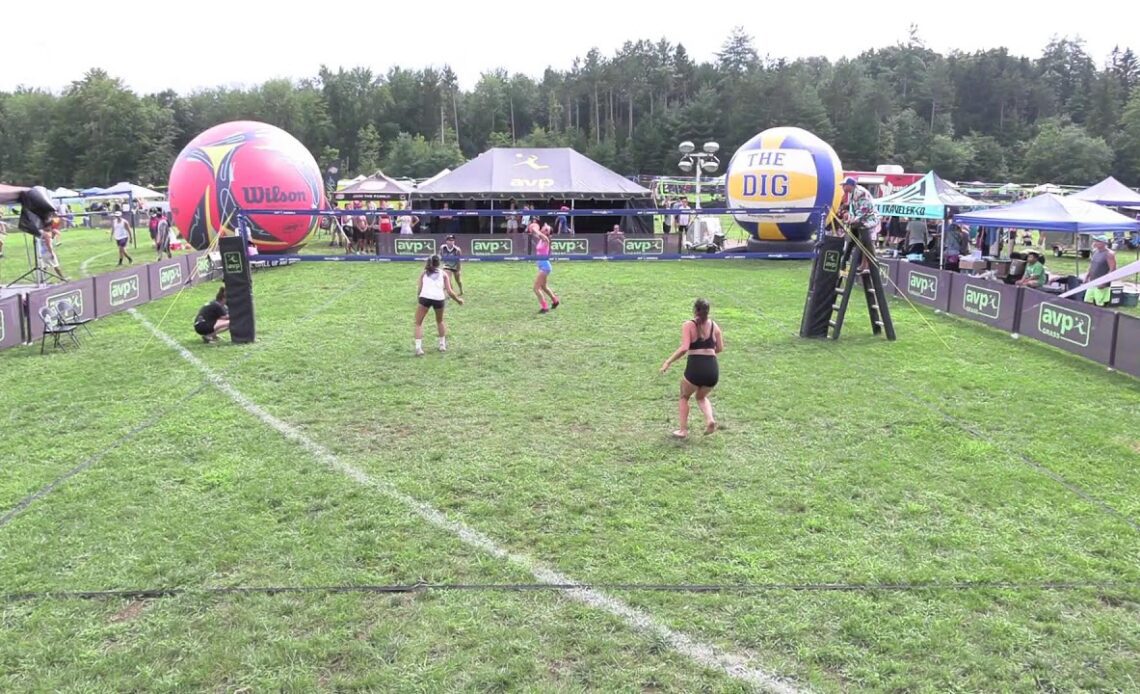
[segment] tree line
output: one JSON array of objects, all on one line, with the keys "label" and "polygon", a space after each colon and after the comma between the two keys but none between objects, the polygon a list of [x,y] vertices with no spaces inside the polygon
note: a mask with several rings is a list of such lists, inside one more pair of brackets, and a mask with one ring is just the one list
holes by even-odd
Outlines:
[{"label": "tree line", "polygon": [[677,142],[717,140],[728,155],[760,130],[777,125],[800,125],[832,143],[847,169],[865,169],[888,162],[916,172],[934,169],[949,180],[1020,181],[1090,184],[1111,173],[1129,185],[1140,186],[1140,62],[1130,48],[1115,48],[1100,66],[1078,39],[1054,38],[1036,59],[1014,55],[1004,48],[944,55],[928,48],[913,26],[908,40],[833,62],[823,58],[788,60],[763,57],[753,38],[735,29],[712,61],[695,62],[683,46],[664,39],[629,41],[608,58],[594,48],[564,71],[548,67],[540,77],[497,70],[482,74],[472,90],[462,90],[451,67],[412,70],[394,66],[382,74],[365,67],[333,70],[323,66],[314,78],[269,81],[249,89],[214,88],[183,95],[169,91],[139,96],[103,70],[92,69],[58,95],[36,88],[0,93],[0,180],[12,183],[76,186],[105,185],[122,180],[164,186],[175,155],[198,133],[225,120],[252,119],[274,124],[293,134],[313,152],[323,169],[337,165],[342,175],[383,170],[397,176],[427,177],[493,146],[570,146],[620,173],[677,174]]}]

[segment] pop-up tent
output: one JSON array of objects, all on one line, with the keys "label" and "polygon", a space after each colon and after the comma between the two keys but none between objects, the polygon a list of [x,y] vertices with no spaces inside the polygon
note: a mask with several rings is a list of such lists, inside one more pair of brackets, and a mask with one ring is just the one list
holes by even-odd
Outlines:
[{"label": "pop-up tent", "polygon": [[1140,231],[1140,223],[1105,207],[1069,196],[1063,197],[1048,193],[1003,207],[958,214],[953,217],[956,222],[983,226],[1065,232],[1080,234],[1094,234],[1116,231]]},{"label": "pop-up tent", "polygon": [[921,179],[910,185],[882,198],[874,200],[874,206],[880,215],[944,220],[948,208],[982,208],[984,204],[963,194],[931,170]]},{"label": "pop-up tent", "polygon": [[[524,203],[530,203],[537,209],[549,208],[553,204],[567,204],[570,208],[616,210],[614,215],[576,217],[575,228],[579,231],[604,231],[623,218],[618,210],[653,207],[653,197],[651,191],[595,162],[570,148],[498,148],[487,151],[438,179],[420,185],[412,194],[413,207],[464,201],[469,208],[504,209],[513,201],[520,209]],[[651,231],[650,218],[625,216],[622,225],[626,233]]]},{"label": "pop-up tent", "polygon": [[124,181],[118,183],[111,187],[99,190],[99,192],[94,194],[83,193],[88,197],[108,197],[127,196],[133,199],[139,199],[143,200],[154,199],[159,199],[167,197],[162,193],[141,186]]},{"label": "pop-up tent", "polygon": [[1111,176],[1100,182],[1086,189],[1073,194],[1069,197],[1086,201],[1109,207],[1140,207],[1140,194],[1126,186]]},{"label": "pop-up tent", "polygon": [[380,170],[371,176],[362,179],[333,194],[334,200],[338,201],[372,200],[404,200],[411,194],[411,189],[386,175]]},{"label": "pop-up tent", "polygon": [[78,197],[80,195],[78,192],[65,187],[59,187],[51,192],[51,196],[55,199],[60,199]]}]

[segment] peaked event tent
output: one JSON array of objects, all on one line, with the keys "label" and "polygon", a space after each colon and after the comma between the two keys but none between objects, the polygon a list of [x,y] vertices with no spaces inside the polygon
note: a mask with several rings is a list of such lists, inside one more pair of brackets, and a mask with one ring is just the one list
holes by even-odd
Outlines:
[{"label": "peaked event tent", "polygon": [[51,192],[52,197],[56,199],[79,197],[80,194],[76,191],[64,187],[60,187]]},{"label": "peaked event tent", "polygon": [[89,195],[89,197],[100,197],[129,196],[134,199],[157,199],[167,197],[163,194],[125,181],[117,184],[111,187],[103,189],[93,195]]},{"label": "peaked event tent", "polygon": [[395,200],[406,199],[412,191],[406,186],[385,175],[381,170],[377,173],[354,183],[341,190],[334,192],[333,197],[335,201],[356,200]]},{"label": "peaked event tent", "polygon": [[536,148],[532,149],[496,148],[487,151],[444,176],[419,186],[413,195],[417,198],[439,200],[472,199],[495,200],[635,200],[652,201],[651,191],[608,169],[570,148]]},{"label": "peaked event tent", "polygon": [[1099,183],[1071,195],[1070,198],[1091,202],[1108,207],[1140,207],[1140,194],[1126,186],[1110,176]]},{"label": "peaked event tent", "polygon": [[882,215],[944,220],[947,207],[983,207],[984,204],[965,195],[931,170],[921,179],[912,184],[874,202],[876,210]]},{"label": "peaked event tent", "polygon": [[[570,148],[493,148],[438,179],[421,184],[412,194],[412,205],[464,201],[468,209],[504,209],[513,200],[519,205],[530,202],[538,209],[549,209],[555,205],[567,204],[571,207],[614,210],[614,215],[575,217],[574,228],[578,231],[606,231],[623,218],[619,210],[652,207],[653,197],[651,191],[595,162]],[[651,219],[624,215],[623,230],[627,232],[652,232]]]},{"label": "peaked event tent", "polygon": [[1086,234],[1091,234],[1118,231],[1140,231],[1140,222],[1091,202],[1048,193],[1003,207],[960,214],[954,216],[956,222],[975,225],[1005,228],[1014,228]]}]

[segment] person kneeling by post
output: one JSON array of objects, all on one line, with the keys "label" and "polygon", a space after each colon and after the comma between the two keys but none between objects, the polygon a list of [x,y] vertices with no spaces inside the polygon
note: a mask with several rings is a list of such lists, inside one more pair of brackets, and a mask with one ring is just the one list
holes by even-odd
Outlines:
[{"label": "person kneeling by post", "polygon": [[203,341],[207,343],[217,342],[218,334],[227,330],[230,322],[226,302],[225,290],[224,285],[218,292],[214,300],[204,305],[198,312],[194,324],[195,332],[202,337]]}]

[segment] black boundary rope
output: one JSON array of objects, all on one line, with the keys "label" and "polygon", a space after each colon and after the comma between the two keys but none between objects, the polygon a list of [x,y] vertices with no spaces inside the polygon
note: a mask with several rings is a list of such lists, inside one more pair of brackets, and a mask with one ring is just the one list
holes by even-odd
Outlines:
[{"label": "black boundary rope", "polygon": [[973,581],[940,583],[760,583],[724,584],[588,583],[551,584],[539,583],[431,583],[363,585],[228,587],[127,589],[82,591],[45,591],[3,594],[0,602],[10,603],[49,600],[92,600],[125,599],[142,600],[186,596],[321,594],[404,594],[446,591],[451,592],[562,592],[584,590],[615,592],[655,592],[745,594],[780,592],[906,592],[1025,591],[1140,590],[1140,581],[1052,581],[1030,582],[995,581]]},{"label": "black boundary rope", "polygon": [[[213,383],[209,376],[203,376],[202,382],[194,389],[166,407],[146,421],[133,427],[121,435],[108,446],[96,452],[46,485],[23,498],[0,517],[0,529],[2,529],[34,503],[51,493],[70,479],[82,473],[97,463],[108,454],[132,439],[140,433],[160,422],[168,414],[209,388],[213,387]],[[346,294],[358,288],[365,280],[360,280],[346,288],[296,321],[290,323],[291,326],[301,326],[317,316]],[[248,358],[258,352],[250,350],[229,364],[227,368],[218,371],[218,375],[222,376],[233,371]]]}]

